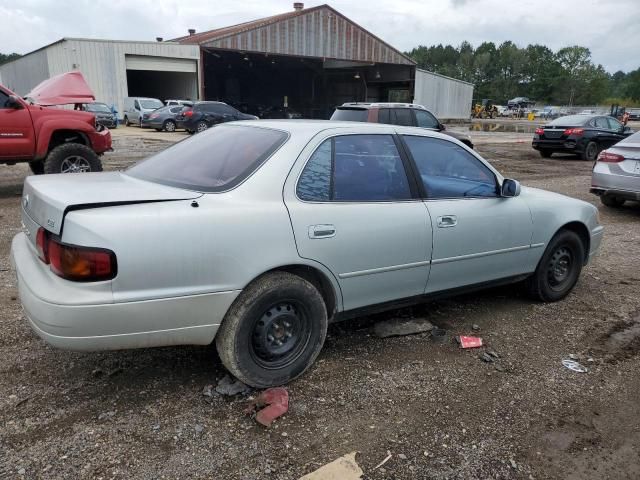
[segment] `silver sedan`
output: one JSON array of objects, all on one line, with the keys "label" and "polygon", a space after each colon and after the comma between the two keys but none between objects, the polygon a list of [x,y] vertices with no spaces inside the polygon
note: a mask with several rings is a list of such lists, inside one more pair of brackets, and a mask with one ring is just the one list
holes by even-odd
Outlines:
[{"label": "silver sedan", "polygon": [[593,167],[591,192],[599,196],[603,204],[610,207],[621,207],[627,200],[634,201],[640,201],[640,132],[637,132],[600,153]]},{"label": "silver sedan", "polygon": [[181,142],[123,172],[27,177],[22,198],[24,232],[14,236],[11,259],[16,271],[21,302],[32,329],[54,347],[78,350],[118,349],[215,342],[224,365],[243,382],[258,387],[283,384],[303,373],[319,354],[330,321],[482,287],[524,281],[532,297],[542,301],[560,301],[574,288],[582,268],[597,251],[603,235],[596,208],[585,202],[541,190],[521,187],[517,181],[503,178],[487,161],[452,137],[409,127],[317,121],[249,121],[221,125]]}]

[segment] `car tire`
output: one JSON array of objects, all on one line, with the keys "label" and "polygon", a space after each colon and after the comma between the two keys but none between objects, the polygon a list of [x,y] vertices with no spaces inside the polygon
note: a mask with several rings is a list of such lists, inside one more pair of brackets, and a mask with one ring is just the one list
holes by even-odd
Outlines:
[{"label": "car tire", "polygon": [[129,127],[130,126],[130,122],[129,121],[128,116],[125,115],[123,120],[125,125],[125,126]]},{"label": "car tire", "polygon": [[595,162],[598,156],[599,152],[599,145],[595,142],[591,141],[586,145],[584,150],[581,155],[581,159],[588,161]]},{"label": "car tire", "polygon": [[558,301],[566,297],[577,283],[585,259],[585,247],[581,239],[575,232],[568,230],[561,230],[550,241],[533,275],[526,280],[529,293],[532,298],[545,302],[553,302]]},{"label": "car tire", "polygon": [[625,199],[618,197],[605,194],[604,194],[600,196],[601,203],[607,207],[616,208],[620,207],[625,203]]},{"label": "car tire", "polygon": [[165,131],[170,132],[175,132],[176,128],[176,123],[172,120],[166,120],[164,123],[163,128]]},{"label": "car tire", "polygon": [[186,131],[189,135],[193,135],[195,132],[196,131],[190,130],[186,130]]},{"label": "car tire", "polygon": [[245,288],[228,311],[216,335],[216,348],[224,366],[237,378],[246,384],[256,388],[266,388],[285,384],[304,373],[317,357],[325,340],[328,323],[327,310],[321,294],[311,283],[295,275],[285,272],[274,272],[260,277]]},{"label": "car tire", "polygon": [[44,161],[44,173],[48,174],[67,173],[73,173],[96,172],[102,171],[102,164],[100,159],[96,153],[90,148],[84,145],[77,143],[67,143],[58,146],[51,150]]},{"label": "car tire", "polygon": [[37,175],[44,174],[44,162],[41,160],[37,161],[33,161],[29,162],[29,166],[33,174]]},{"label": "car tire", "polygon": [[200,133],[208,129],[209,128],[208,124],[204,121],[199,121],[196,125],[196,133]]},{"label": "car tire", "polygon": [[551,158],[553,152],[546,150],[540,150],[539,152],[541,157],[544,158]]}]

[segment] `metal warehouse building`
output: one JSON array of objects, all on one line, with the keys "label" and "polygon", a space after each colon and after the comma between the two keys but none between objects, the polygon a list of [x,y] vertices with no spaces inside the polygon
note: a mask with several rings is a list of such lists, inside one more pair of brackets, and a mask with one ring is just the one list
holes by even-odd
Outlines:
[{"label": "metal warehouse building", "polygon": [[422,103],[442,118],[468,118],[473,94],[473,85],[417,69],[413,60],[327,5],[305,8],[298,2],[290,12],[232,26],[203,32],[189,31],[189,35],[168,41],[135,42],[65,38],[0,67],[0,80],[21,96],[47,77],[72,70],[81,70],[99,100],[114,105],[122,113],[124,98],[128,96],[214,100],[224,101],[251,113],[263,107],[288,106],[309,118],[328,118],[336,105],[352,101],[374,102],[382,101]]}]

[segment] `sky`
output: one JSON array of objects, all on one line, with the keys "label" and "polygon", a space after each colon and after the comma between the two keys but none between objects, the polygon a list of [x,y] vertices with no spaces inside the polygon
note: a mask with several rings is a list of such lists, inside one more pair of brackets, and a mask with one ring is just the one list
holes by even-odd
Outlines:
[{"label": "sky", "polygon": [[[451,44],[456,46],[466,39],[475,47],[484,41],[500,43],[509,39],[522,47],[532,43],[544,44],[554,50],[571,45],[585,46],[591,50],[593,61],[612,73],[618,70],[631,71],[640,67],[640,0],[349,0],[325,0],[334,8],[401,51],[409,50],[418,45]],[[56,0],[0,0],[0,53],[26,53],[65,37],[99,38],[129,40],[153,40],[159,36],[168,39],[186,35],[188,27],[201,31],[230,25],[292,10],[293,1],[279,0],[88,0],[77,1]],[[305,7],[315,6],[324,1],[305,3]]]}]

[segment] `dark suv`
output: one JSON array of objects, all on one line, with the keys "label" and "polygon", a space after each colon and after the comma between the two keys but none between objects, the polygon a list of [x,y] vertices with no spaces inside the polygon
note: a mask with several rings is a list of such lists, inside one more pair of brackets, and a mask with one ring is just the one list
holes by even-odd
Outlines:
[{"label": "dark suv", "polygon": [[216,124],[232,121],[241,120],[256,120],[258,117],[240,112],[226,103],[210,101],[195,102],[192,107],[185,107],[181,113],[176,118],[178,125],[183,127],[190,133],[201,132]]},{"label": "dark suv", "polygon": [[423,105],[400,103],[346,103],[341,106],[337,107],[330,120],[347,121],[352,121],[378,123],[420,127],[441,132],[455,138],[469,147],[473,149],[473,144],[469,136],[464,134],[445,131],[445,126],[429,111]]}]

